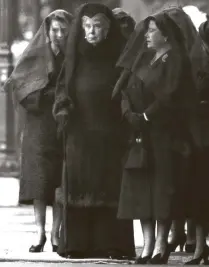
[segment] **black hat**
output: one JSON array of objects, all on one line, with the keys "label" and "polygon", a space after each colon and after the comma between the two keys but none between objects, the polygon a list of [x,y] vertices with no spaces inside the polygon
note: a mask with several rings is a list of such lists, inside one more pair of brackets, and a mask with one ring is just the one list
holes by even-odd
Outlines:
[{"label": "black hat", "polygon": [[201,24],[199,27],[199,34],[202,40],[208,45],[209,45],[209,20],[206,21],[202,23]]}]

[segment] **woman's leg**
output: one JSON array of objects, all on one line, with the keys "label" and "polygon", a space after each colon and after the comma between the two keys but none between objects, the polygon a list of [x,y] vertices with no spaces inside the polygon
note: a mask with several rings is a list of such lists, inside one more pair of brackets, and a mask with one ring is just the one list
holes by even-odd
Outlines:
[{"label": "woman's leg", "polygon": [[151,220],[144,220],[142,219],[140,220],[143,234],[144,242],[143,250],[141,256],[143,258],[147,256],[148,256],[152,255],[154,247],[155,241],[155,221]]},{"label": "woman's leg", "polygon": [[203,252],[205,248],[206,244],[206,228],[204,224],[202,223],[197,223],[196,226],[196,246],[193,258],[197,258],[200,257],[200,256]]},{"label": "woman's leg", "polygon": [[158,220],[157,223],[157,235],[154,249],[153,253],[153,257],[158,254],[161,254],[162,257],[166,252],[167,248],[167,244],[168,236],[171,224],[171,221],[169,220]]},{"label": "woman's leg", "polygon": [[52,245],[54,245],[58,246],[60,233],[60,227],[62,219],[62,206],[60,204],[56,203],[54,203],[53,206],[53,221],[51,233],[51,241]]},{"label": "woman's leg", "polygon": [[172,221],[172,225],[170,230],[171,233],[168,239],[169,248],[171,252],[175,251],[178,246],[180,246],[180,250],[183,251],[183,248],[186,241],[186,236],[184,227],[185,225],[185,220],[181,219],[183,220],[178,219],[180,220],[174,220]]},{"label": "woman's leg", "polygon": [[187,230],[186,243],[190,245],[195,244],[196,242],[196,228],[195,223],[192,219],[188,219],[187,222]]},{"label": "woman's leg", "polygon": [[209,248],[206,244],[206,229],[205,223],[201,222],[197,222],[199,223],[196,223],[196,246],[195,251],[193,257],[193,259],[187,262],[186,261],[186,265],[199,265],[202,260],[204,260],[204,262],[207,266],[209,263],[208,259],[209,255]]},{"label": "woman's leg", "polygon": [[185,235],[184,224],[185,226],[185,221],[183,220],[173,220],[172,223],[170,231],[171,232],[170,236],[168,240],[169,240],[169,243],[172,243],[176,241],[176,239],[177,239],[182,236]]},{"label": "woman's leg", "polygon": [[37,245],[43,243],[43,241],[45,238],[45,231],[46,213],[46,203],[41,200],[34,200],[34,209],[35,221],[37,229]]}]

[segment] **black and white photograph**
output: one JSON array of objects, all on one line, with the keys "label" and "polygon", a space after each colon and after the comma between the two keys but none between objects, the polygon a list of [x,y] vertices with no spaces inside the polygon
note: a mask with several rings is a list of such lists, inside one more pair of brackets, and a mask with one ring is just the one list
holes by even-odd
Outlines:
[{"label": "black and white photograph", "polygon": [[93,267],[97,264],[122,266],[133,265],[164,266],[209,265],[209,0],[0,0],[0,267],[80,267],[86,265]]}]

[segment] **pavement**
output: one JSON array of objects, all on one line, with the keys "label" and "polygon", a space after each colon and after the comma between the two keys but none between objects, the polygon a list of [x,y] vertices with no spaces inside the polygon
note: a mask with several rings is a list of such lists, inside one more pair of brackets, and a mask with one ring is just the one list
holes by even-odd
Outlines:
[{"label": "pavement", "polygon": [[[0,178],[0,256],[0,267],[5,266],[3,267],[36,266],[42,266],[63,267],[75,264],[78,267],[84,263],[92,265],[95,264],[100,264],[113,265],[111,264],[124,265],[131,264],[134,262],[120,261],[116,261],[100,259],[98,260],[93,259],[75,260],[62,258],[57,253],[53,253],[50,242],[50,234],[52,222],[52,211],[51,207],[47,207],[46,222],[46,232],[47,240],[43,253],[29,253],[28,250],[31,245],[35,242],[36,231],[34,219],[34,212],[32,206],[18,206],[18,197],[19,184],[17,180],[12,178],[9,180]],[[171,254],[169,259],[168,266],[172,266],[181,265],[192,257],[192,255],[180,252],[176,252]],[[139,221],[134,221],[134,229],[136,250],[139,254],[143,243],[141,228]]]}]

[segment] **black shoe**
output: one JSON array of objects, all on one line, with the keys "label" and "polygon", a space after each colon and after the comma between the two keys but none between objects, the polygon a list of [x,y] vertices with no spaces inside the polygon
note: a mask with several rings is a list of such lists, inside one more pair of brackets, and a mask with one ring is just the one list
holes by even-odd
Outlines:
[{"label": "black shoe", "polygon": [[57,252],[58,248],[58,246],[56,245],[52,245],[52,252]]},{"label": "black shoe", "polygon": [[121,250],[110,250],[108,251],[107,251],[103,253],[106,258],[106,255],[109,259],[116,260],[133,260],[135,257],[136,256],[135,253],[132,253],[128,254],[128,253]]},{"label": "black shoe", "polygon": [[42,252],[43,252],[44,247],[46,242],[46,237],[45,235],[41,243],[42,244],[36,245],[32,245],[29,250],[29,252],[35,253]]},{"label": "black shoe", "polygon": [[141,257],[141,256],[136,258],[135,260],[135,264],[144,264],[148,263],[148,260],[149,262],[152,256],[152,254],[149,255],[145,256],[146,257]]},{"label": "black shoe", "polygon": [[208,257],[209,255],[209,248],[206,244],[203,250],[203,251],[199,257],[186,262],[185,261],[185,265],[199,265],[202,260],[203,260],[205,265],[209,265]]},{"label": "black shoe", "polygon": [[185,244],[186,242],[186,235],[184,235],[186,234],[182,235],[178,237],[173,241],[170,243],[168,243],[168,248],[170,252],[175,252],[176,248],[179,246],[180,246],[180,250],[182,253]]},{"label": "black shoe", "polygon": [[187,244],[186,242],[185,247],[185,252],[190,253],[194,253],[194,251],[195,253],[196,243],[192,244]]},{"label": "black shoe", "polygon": [[150,264],[167,264],[169,256],[170,256],[170,252],[168,248],[168,246],[164,254],[163,255],[160,253],[159,253],[152,258],[146,263]]},{"label": "black shoe", "polygon": [[71,252],[68,254],[67,254],[66,258],[73,259],[85,259],[86,257],[85,253],[84,252],[74,251],[72,252]]}]

